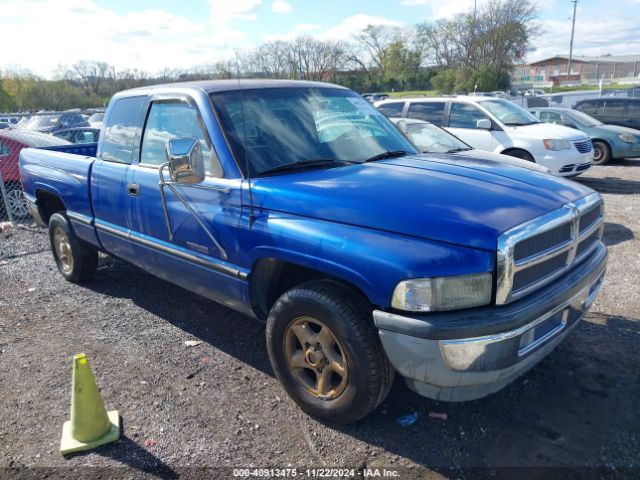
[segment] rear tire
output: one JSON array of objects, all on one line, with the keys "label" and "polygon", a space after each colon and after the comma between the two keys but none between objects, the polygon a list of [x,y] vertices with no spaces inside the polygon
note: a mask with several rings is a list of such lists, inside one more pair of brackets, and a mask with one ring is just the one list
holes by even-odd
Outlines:
[{"label": "rear tire", "polygon": [[62,213],[55,213],[50,217],[49,224],[49,235],[52,252],[58,268],[60,272],[66,280],[73,282],[80,282],[93,277],[97,269],[98,261],[98,251],[81,240],[76,235],[66,215]]},{"label": "rear tire", "polygon": [[384,352],[371,317],[371,308],[368,303],[360,294],[337,282],[325,280],[314,280],[297,286],[283,294],[273,306],[267,320],[266,336],[268,352],[275,374],[291,398],[308,414],[324,421],[339,424],[352,423],[366,416],[384,400],[392,384],[395,372]]},{"label": "rear tire", "polygon": [[602,141],[593,141],[594,154],[593,165],[603,165],[610,162],[612,156],[611,149],[608,144]]}]

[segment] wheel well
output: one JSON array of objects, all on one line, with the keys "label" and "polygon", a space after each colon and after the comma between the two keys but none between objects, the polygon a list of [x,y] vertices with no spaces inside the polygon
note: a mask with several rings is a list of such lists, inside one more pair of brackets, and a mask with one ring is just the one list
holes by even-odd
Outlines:
[{"label": "wheel well", "polygon": [[611,149],[611,144],[607,141],[603,139],[598,138],[594,138],[593,140],[592,138],[592,143],[595,142],[600,142],[606,144],[609,149]]},{"label": "wheel well", "polygon": [[36,191],[36,197],[40,213],[43,221],[48,224],[50,218],[55,212],[67,210],[66,209],[63,203],[57,195],[41,190]]},{"label": "wheel well", "polygon": [[329,279],[345,285],[360,294],[368,302],[367,296],[356,286],[335,276],[296,264],[271,258],[258,260],[253,268],[250,279],[250,287],[252,307],[257,317],[262,320],[266,320],[271,307],[282,294],[294,287],[310,280]]},{"label": "wheel well", "polygon": [[507,148],[500,153],[504,155],[509,155],[515,152],[522,152],[528,155],[532,158],[534,158],[532,154],[526,150],[522,148]]}]

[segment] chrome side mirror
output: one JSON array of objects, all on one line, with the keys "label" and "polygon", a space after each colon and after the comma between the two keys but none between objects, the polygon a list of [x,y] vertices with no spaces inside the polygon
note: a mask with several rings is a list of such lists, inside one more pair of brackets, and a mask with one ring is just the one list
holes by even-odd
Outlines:
[{"label": "chrome side mirror", "polygon": [[485,118],[486,119],[483,119],[477,120],[476,124],[476,128],[479,129],[489,130],[493,127],[490,120]]},{"label": "chrome side mirror", "polygon": [[178,183],[198,183],[204,180],[205,176],[205,172],[204,161],[199,140],[195,138],[175,138],[167,141],[165,147],[166,161],[168,165],[171,181]]}]

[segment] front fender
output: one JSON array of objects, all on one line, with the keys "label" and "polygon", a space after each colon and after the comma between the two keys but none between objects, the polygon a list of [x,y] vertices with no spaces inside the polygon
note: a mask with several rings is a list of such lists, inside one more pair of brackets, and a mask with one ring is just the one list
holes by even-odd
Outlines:
[{"label": "front fender", "polygon": [[458,275],[466,273],[493,271],[495,262],[495,253],[401,235],[390,232],[334,223],[318,219],[286,215],[278,213],[257,219],[252,229],[255,246],[248,250],[248,262],[253,266],[259,259],[272,258],[296,264],[334,276],[352,284],[365,293],[372,304],[384,309],[389,307],[392,293],[397,283],[408,278],[413,278]]}]

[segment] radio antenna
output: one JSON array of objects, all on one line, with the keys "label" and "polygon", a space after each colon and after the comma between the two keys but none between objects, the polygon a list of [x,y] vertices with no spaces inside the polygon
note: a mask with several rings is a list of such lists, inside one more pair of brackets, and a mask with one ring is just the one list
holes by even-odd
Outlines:
[{"label": "radio antenna", "polygon": [[242,126],[242,143],[247,183],[248,181],[248,189],[250,213],[249,218],[249,226],[251,227],[254,220],[255,220],[253,204],[250,164],[247,152],[246,124],[245,119],[243,101],[243,91],[241,87],[240,75],[239,56],[237,51],[235,51],[236,61],[236,74],[238,85],[240,105],[240,111]]}]

